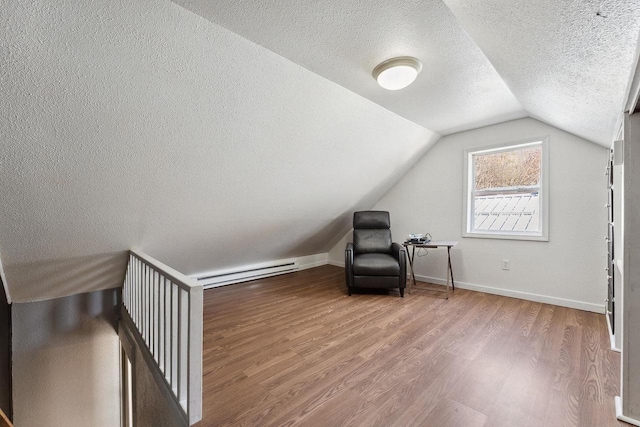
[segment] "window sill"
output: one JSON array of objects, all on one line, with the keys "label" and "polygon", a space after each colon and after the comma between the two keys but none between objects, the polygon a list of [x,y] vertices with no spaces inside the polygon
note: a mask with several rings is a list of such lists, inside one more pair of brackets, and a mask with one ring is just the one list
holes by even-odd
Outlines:
[{"label": "window sill", "polygon": [[469,232],[463,232],[462,235],[463,238],[478,238],[489,239],[512,240],[533,241],[537,241],[548,242],[550,237],[543,235],[521,234],[517,234],[509,233],[511,234],[497,233]]}]

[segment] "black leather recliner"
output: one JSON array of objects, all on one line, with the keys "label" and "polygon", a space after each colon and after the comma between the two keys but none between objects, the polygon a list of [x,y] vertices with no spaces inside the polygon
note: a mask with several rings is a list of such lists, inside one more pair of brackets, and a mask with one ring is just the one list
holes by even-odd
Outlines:
[{"label": "black leather recliner", "polygon": [[353,243],[348,243],[345,252],[345,268],[347,287],[350,296],[353,288],[399,288],[401,297],[403,297],[406,284],[406,262],[405,249],[402,245],[392,242],[389,213],[384,211],[363,211],[354,213],[353,222]]}]

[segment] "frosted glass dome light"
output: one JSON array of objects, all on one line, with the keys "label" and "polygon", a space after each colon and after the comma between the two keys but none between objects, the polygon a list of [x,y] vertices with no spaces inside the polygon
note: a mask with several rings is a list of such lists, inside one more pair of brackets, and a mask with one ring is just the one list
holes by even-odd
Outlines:
[{"label": "frosted glass dome light", "polygon": [[418,59],[411,57],[399,57],[384,61],[373,69],[373,76],[381,87],[390,90],[398,90],[406,87],[412,83],[420,72],[422,68],[422,64]]}]

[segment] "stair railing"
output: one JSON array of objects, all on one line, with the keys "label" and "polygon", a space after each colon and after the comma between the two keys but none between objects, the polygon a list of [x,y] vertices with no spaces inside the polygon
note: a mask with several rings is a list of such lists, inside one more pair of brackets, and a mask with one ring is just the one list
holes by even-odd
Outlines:
[{"label": "stair railing", "polygon": [[190,426],[202,418],[202,356],[203,334],[203,288],[194,280],[139,251],[131,250],[123,288],[123,305],[129,318],[135,326],[172,394]]}]

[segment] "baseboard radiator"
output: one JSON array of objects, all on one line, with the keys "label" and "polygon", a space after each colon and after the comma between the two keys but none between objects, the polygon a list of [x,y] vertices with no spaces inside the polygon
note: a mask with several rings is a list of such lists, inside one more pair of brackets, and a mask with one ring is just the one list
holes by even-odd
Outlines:
[{"label": "baseboard radiator", "polygon": [[202,376],[203,326],[203,287],[192,279],[141,252],[131,250],[122,293],[123,310],[122,315],[133,327],[138,339],[148,351],[159,376],[163,379],[169,394],[180,409],[186,425],[192,425],[202,419]]},{"label": "baseboard radiator", "polygon": [[276,261],[240,267],[235,269],[220,270],[199,274],[192,276],[205,289],[248,281],[298,271],[300,267],[299,262],[295,259],[285,259]]}]

